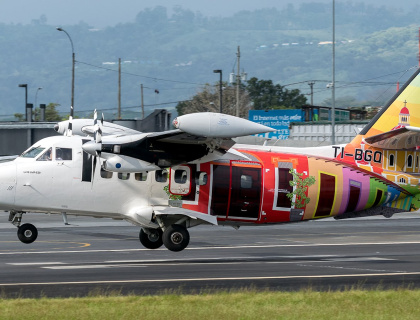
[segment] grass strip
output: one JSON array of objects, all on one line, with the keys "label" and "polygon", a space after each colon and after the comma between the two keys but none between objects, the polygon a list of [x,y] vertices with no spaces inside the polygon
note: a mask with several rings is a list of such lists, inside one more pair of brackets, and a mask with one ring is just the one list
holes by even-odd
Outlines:
[{"label": "grass strip", "polygon": [[172,319],[306,319],[420,319],[419,303],[420,299],[420,290],[398,289],[396,290],[357,290],[318,292],[310,290],[295,292],[283,292],[244,290],[236,292],[224,292],[213,294],[184,295],[170,294],[154,296],[98,296],[79,298],[1,299],[0,300],[0,319],[26,320],[55,319],[99,319],[103,320],[112,319]]}]

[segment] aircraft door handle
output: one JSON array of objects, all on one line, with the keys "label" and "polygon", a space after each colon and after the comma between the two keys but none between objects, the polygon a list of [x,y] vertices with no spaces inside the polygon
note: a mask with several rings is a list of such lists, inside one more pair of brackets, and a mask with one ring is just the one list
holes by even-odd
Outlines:
[{"label": "aircraft door handle", "polygon": [[31,186],[31,183],[27,182],[29,183],[26,183],[22,186]]}]

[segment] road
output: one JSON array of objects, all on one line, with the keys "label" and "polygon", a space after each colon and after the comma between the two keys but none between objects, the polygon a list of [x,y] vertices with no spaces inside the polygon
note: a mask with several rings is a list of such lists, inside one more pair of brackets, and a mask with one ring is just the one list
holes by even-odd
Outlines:
[{"label": "road", "polygon": [[39,235],[36,243],[25,245],[17,239],[16,228],[8,223],[6,213],[0,224],[0,292],[6,297],[35,297],[44,296],[59,297],[82,296],[94,293],[155,294],[166,292],[208,292],[220,289],[256,288],[278,290],[297,290],[309,288],[316,290],[340,289],[353,287],[364,288],[375,288],[420,287],[420,213],[403,213],[390,219],[375,217],[335,221],[330,219],[272,226],[243,227],[238,230],[228,227],[197,227],[190,229],[191,240],[188,248],[178,254],[165,249],[151,250],[143,249],[138,240],[138,228],[125,222],[79,217],[69,217],[70,226],[64,226],[60,216],[52,215],[29,214],[24,217],[24,222],[31,222],[39,228]]}]

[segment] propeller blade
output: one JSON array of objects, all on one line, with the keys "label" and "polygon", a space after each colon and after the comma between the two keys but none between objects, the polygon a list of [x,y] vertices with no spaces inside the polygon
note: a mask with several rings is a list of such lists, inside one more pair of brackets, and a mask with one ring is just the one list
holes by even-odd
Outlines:
[{"label": "propeller blade", "polygon": [[67,136],[72,136],[72,125],[73,117],[74,113],[73,115],[74,110],[73,106],[71,106],[69,118],[67,133]]},{"label": "propeller blade", "polygon": [[100,122],[98,122],[97,114],[97,110],[95,108],[94,113],[94,139],[96,143],[101,143],[102,139],[102,131],[103,119],[103,115],[102,113],[102,118]]},{"label": "propeller blade", "polygon": [[87,142],[84,150],[89,153],[92,154],[93,158],[92,173],[92,178],[91,180],[92,184],[92,188],[93,186],[94,176],[96,168],[97,161],[97,157],[101,157],[102,137],[102,129],[104,118],[103,113],[100,122],[98,122],[97,111],[95,108],[94,113],[94,142]]},{"label": "propeller blade", "polygon": [[93,187],[94,177],[95,173],[97,160],[97,156],[93,156],[93,162],[92,171],[91,186],[91,190]]}]

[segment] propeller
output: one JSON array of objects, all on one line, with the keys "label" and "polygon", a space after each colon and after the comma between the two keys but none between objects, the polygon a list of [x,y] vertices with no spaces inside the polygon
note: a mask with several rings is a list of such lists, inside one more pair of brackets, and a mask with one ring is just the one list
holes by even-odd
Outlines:
[{"label": "propeller", "polygon": [[102,130],[104,118],[104,116],[102,112],[102,117],[100,122],[98,122],[97,114],[97,110],[95,108],[94,113],[94,143],[95,141],[94,149],[89,152],[93,156],[92,177],[91,181],[92,183],[92,188],[93,186],[94,176],[96,168],[97,161],[97,157],[100,157],[101,153],[102,143]]}]

